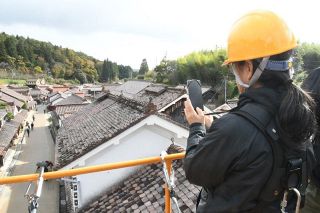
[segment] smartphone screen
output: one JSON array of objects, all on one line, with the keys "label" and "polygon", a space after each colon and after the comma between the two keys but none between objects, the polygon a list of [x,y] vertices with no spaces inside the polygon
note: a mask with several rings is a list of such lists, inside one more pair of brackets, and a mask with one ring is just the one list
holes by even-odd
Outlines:
[{"label": "smartphone screen", "polygon": [[192,79],[187,81],[187,89],[190,100],[195,110],[198,107],[203,110],[204,110],[202,94],[201,85],[200,81],[195,79]]}]

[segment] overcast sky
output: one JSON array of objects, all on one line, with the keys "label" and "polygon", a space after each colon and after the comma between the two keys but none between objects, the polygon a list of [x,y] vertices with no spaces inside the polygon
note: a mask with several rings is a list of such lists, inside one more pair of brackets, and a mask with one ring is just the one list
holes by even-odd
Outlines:
[{"label": "overcast sky", "polygon": [[285,19],[300,41],[320,43],[319,10],[320,6],[317,0],[290,1],[286,0],[224,0],[220,1],[208,0],[111,0],[55,0],[51,1],[39,0],[0,0],[1,5],[0,20],[0,30],[10,34],[19,35],[49,42],[83,52],[101,60],[108,58],[119,64],[129,65],[133,68],[138,69],[143,58],[147,59],[150,68],[154,67],[166,54],[169,59],[175,59],[191,52],[206,49],[213,49],[217,46],[225,47],[228,34],[233,22],[243,14],[254,9],[267,9],[275,12]]}]

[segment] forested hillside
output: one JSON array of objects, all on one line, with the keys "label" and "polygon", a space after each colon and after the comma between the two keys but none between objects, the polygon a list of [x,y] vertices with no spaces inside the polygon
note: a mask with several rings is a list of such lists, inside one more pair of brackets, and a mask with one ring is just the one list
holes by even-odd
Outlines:
[{"label": "forested hillside", "polygon": [[[53,44],[19,36],[12,36],[1,32],[0,37],[0,72],[15,73],[15,75],[24,74],[36,75],[43,74],[55,78],[59,78],[69,80],[75,80],[82,83],[98,81],[103,82],[109,82],[121,79],[136,77],[140,79],[150,80],[155,82],[173,85],[181,84],[185,84],[187,80],[192,78],[199,79],[204,84],[215,87],[223,87],[225,78],[228,83],[229,91],[233,91],[234,86],[232,74],[228,72],[226,67],[220,67],[226,57],[226,51],[222,48],[217,48],[213,50],[198,51],[179,58],[175,60],[168,60],[165,56],[161,61],[153,70],[149,70],[147,60],[143,58],[139,72],[134,73],[130,66],[120,65],[109,60],[100,61],[83,53],[59,46]],[[312,43],[302,43],[296,48],[294,57],[295,77],[295,81],[299,84],[306,76],[308,71],[320,66],[320,45]]]},{"label": "forested hillside", "polygon": [[117,64],[117,63],[107,60],[102,62],[81,52],[76,52],[73,50],[52,44],[48,42],[44,42],[20,36],[13,36],[5,33],[0,33],[0,68],[4,72],[14,72],[16,76],[20,73],[34,75],[44,74],[56,78],[70,79],[72,80],[76,79],[81,83],[100,81],[105,82],[111,80],[115,80],[118,78],[128,78],[132,71],[131,67]]}]

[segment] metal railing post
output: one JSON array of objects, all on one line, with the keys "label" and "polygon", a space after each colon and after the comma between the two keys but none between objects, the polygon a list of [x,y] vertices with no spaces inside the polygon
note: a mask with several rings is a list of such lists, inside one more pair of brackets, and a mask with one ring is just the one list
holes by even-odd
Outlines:
[{"label": "metal railing post", "polygon": [[[165,213],[171,213],[171,205],[170,192],[167,184],[165,184]],[[170,160],[166,160],[165,159],[168,173],[169,177],[171,174],[171,169],[172,161]]]}]

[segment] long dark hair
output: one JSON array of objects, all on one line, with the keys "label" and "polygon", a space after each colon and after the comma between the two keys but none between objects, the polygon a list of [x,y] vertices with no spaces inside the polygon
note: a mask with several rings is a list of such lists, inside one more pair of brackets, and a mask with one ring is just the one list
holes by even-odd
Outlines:
[{"label": "long dark hair", "polygon": [[[278,123],[282,132],[288,140],[290,144],[291,143],[298,145],[303,143],[313,135],[316,127],[316,123],[315,116],[313,111],[315,105],[313,99],[304,91],[292,83],[289,74],[289,70],[285,72],[274,71],[270,70],[265,70],[259,79],[259,81],[263,86],[271,88],[278,90],[281,95],[281,103],[278,109],[277,117]],[[287,60],[291,57],[293,50],[288,51],[277,55],[270,56],[270,60],[278,61]],[[255,71],[262,59],[254,59],[253,62],[253,68]]]}]

